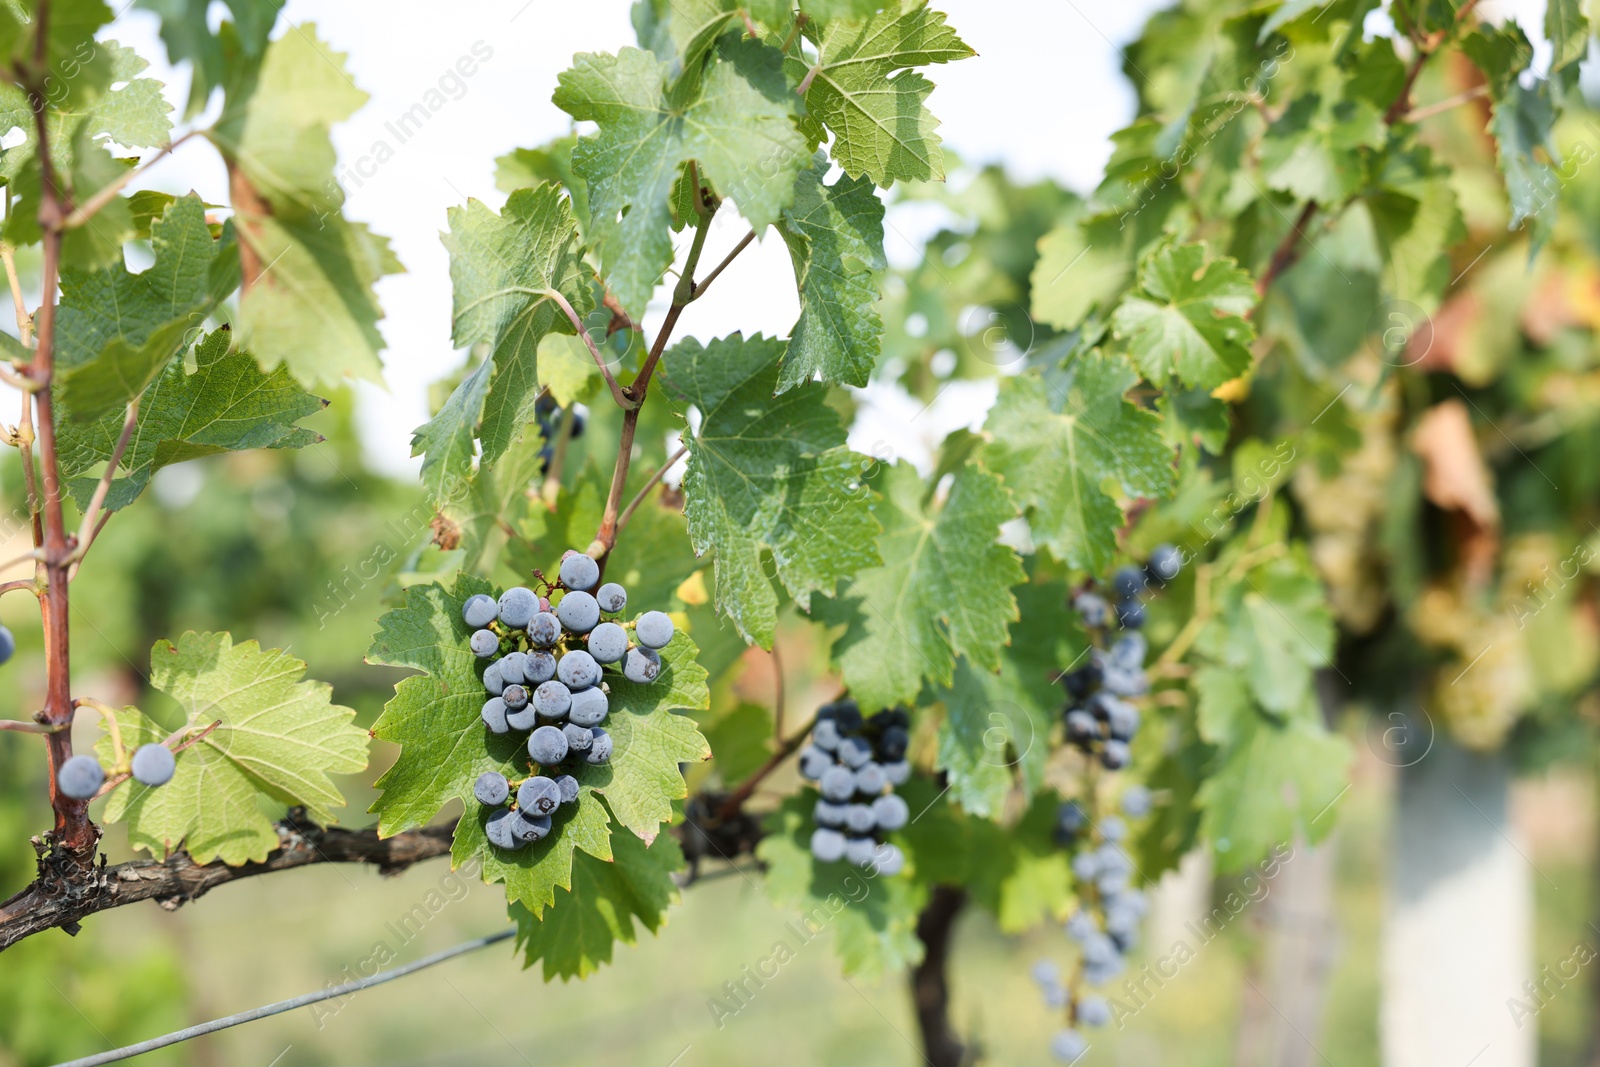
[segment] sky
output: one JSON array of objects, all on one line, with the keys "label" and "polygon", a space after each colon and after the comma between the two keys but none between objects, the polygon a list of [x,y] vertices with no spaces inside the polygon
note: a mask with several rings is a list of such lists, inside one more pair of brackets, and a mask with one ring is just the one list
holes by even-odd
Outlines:
[{"label": "sky", "polygon": [[[288,0],[280,22],[315,23],[318,35],[347,56],[348,70],[371,99],[354,118],[333,131],[348,196],[345,212],[389,237],[407,272],[380,282],[386,386],[360,388],[358,413],[368,459],[376,468],[398,473],[416,469],[408,454],[411,431],[427,418],[427,385],[457,368],[466,357],[450,345],[448,259],[439,239],[448,208],[475,197],[497,208],[505,198],[494,185],[494,158],[515,148],[536,145],[570,130],[570,120],[549,101],[558,76],[578,51],[612,51],[634,42],[627,0],[470,0],[442,6],[435,0]],[[1132,39],[1161,0],[934,0],[978,57],[927,71],[938,86],[930,101],[946,146],[970,164],[1002,162],[1021,179],[1050,177],[1082,192],[1094,188],[1109,153],[1108,135],[1132,118],[1135,98],[1121,72],[1120,46]],[[772,232],[684,316],[678,334],[708,339],[739,329],[786,335],[798,312],[791,271],[782,242]],[[194,189],[210,202],[226,203],[226,176],[212,148],[194,140],[150,172],[146,185],[178,193]],[[133,46],[148,59],[181,110],[188,74],[167,68],[154,15],[128,10],[103,35]],[[902,433],[893,446],[913,461],[925,458],[927,445],[985,408],[981,387],[973,396],[950,395],[920,423],[920,441]],[[909,208],[891,214],[885,234],[891,261],[906,263],[935,219]],[[866,435],[894,435],[908,399],[879,389],[864,398]],[[453,98],[403,144],[388,127],[437,86]],[[731,217],[714,230],[704,258],[713,263],[746,231]],[[1504,0],[1494,6],[1536,28],[1541,0]],[[461,56],[485,56],[472,77],[449,81]],[[374,167],[372,153],[380,140],[394,149],[393,157]],[[645,322],[651,328],[663,312],[658,308]]]}]

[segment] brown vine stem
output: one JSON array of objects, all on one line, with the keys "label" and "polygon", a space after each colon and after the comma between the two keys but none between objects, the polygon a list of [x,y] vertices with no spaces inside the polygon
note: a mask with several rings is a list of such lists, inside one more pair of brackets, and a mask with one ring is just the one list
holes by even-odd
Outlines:
[{"label": "brown vine stem", "polygon": [[609,493],[600,525],[587,553],[603,564],[615,544],[619,528],[621,500],[630,466],[639,412],[645,400],[651,379],[684,309],[699,295],[693,280],[716,207],[701,202],[691,246],[674,292],[674,297],[649,353],[634,380],[624,391],[633,403],[624,413],[617,458]]},{"label": "brown vine stem", "polygon": [[640,506],[651,490],[656,486],[675,463],[689,452],[688,444],[682,444],[641,488],[619,517],[616,529],[619,536],[626,527],[636,509]]},{"label": "brown vine stem", "polygon": [[[34,116],[42,193],[39,218],[42,235],[42,303],[36,318],[37,345],[28,375],[42,386],[35,399],[38,413],[37,437],[42,481],[46,595],[40,600],[47,665],[47,693],[41,721],[52,726],[71,722],[74,713],[70,692],[70,609],[68,592],[71,551],[63,513],[61,477],[56,445],[52,394],[57,290],[59,282],[64,220],[70,207],[52,160],[49,112],[41,85],[48,72],[47,46],[51,12],[51,0],[39,0],[33,28],[35,48],[28,74],[28,93]],[[99,831],[87,816],[87,801],[70,799],[59,791],[56,780],[60,767],[73,755],[70,730],[48,735],[50,800],[55,813],[54,843],[85,869],[91,862]]]}]

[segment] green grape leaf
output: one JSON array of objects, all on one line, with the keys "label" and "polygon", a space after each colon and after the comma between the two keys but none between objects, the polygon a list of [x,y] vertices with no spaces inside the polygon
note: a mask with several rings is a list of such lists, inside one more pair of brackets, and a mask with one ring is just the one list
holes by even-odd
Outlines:
[{"label": "green grape leaf", "polygon": [[816,165],[799,173],[793,206],[785,210],[779,228],[790,252],[801,302],[800,315],[792,331],[777,388],[780,393],[819,376],[825,381],[865,386],[878,356],[882,324],[874,307],[878,297],[875,273],[888,269],[883,247],[884,208],[870,179],[842,177],[831,186],[824,184],[825,160],[819,159]]},{"label": "green grape leaf", "polygon": [[1381,147],[1387,136],[1387,128],[1378,109],[1364,100],[1325,101],[1314,93],[1297,97],[1265,133],[1261,149],[1261,164],[1268,187],[1289,193],[1299,200],[1338,206],[1351,196],[1363,183],[1366,169],[1361,149]]},{"label": "green grape leaf", "polygon": [[1535,251],[1546,242],[1553,230],[1559,198],[1551,191],[1561,188],[1561,175],[1547,160],[1561,161],[1554,130],[1558,109],[1551,95],[1550,82],[1541,80],[1531,89],[1512,81],[1504,94],[1494,102],[1489,130],[1497,144],[1499,161],[1511,206],[1510,229],[1516,229],[1531,219],[1532,246]]},{"label": "green grape leaf", "polygon": [[507,194],[547,182],[559,184],[568,194],[571,213],[580,232],[590,217],[586,185],[573,169],[571,156],[579,140],[574,133],[553,139],[538,148],[520,148],[496,158],[496,187]]},{"label": "green grape leaf", "polygon": [[[801,0],[800,9],[812,19],[824,22],[837,19],[852,20],[866,19],[876,13],[883,5],[882,0]],[[783,7],[788,8],[790,5],[784,3]]]},{"label": "green grape leaf", "polygon": [[1251,365],[1250,345],[1256,335],[1245,315],[1255,306],[1256,293],[1248,275],[1229,257],[1212,257],[1205,243],[1162,243],[1145,256],[1138,269],[1138,291],[1124,299],[1113,315],[1113,328],[1146,379],[1163,386],[1174,374],[1187,386],[1211,389],[1239,375]]},{"label": "green grape leaf", "polygon": [[717,772],[724,783],[738,783],[757,770],[772,756],[774,721],[772,711],[761,705],[747,702],[739,704],[708,725],[705,732],[713,752]]},{"label": "green grape leaf", "polygon": [[790,57],[790,72],[799,80],[809,78],[805,99],[809,124],[832,131],[831,157],[852,177],[868,176],[877,185],[887,186],[896,180],[943,180],[944,167],[937,120],[924,104],[935,85],[914,68],[968,58],[976,54],[945,22],[946,15],[928,8],[923,0],[891,0],[881,12],[863,21],[834,20],[806,25],[806,34],[818,51],[813,63]]},{"label": "green grape leaf", "polygon": [[1244,674],[1257,701],[1270,712],[1287,716],[1303,705],[1311,692],[1314,669],[1330,663],[1336,635],[1333,617],[1317,574],[1302,550],[1252,567],[1236,580],[1220,581],[1214,591],[1214,615],[1202,631],[1196,646],[1210,658]]},{"label": "green grape leaf", "polygon": [[160,33],[172,65],[177,66],[187,61],[191,64],[192,78],[186,113],[190,118],[204,110],[213,90],[230,79],[239,80],[254,72],[265,49],[271,29],[282,6],[280,0],[224,0],[233,19],[226,45],[220,33],[212,32],[208,17],[213,6],[212,0],[136,0],[137,7],[154,12],[161,18]]},{"label": "green grape leaf", "polygon": [[242,341],[268,370],[282,363],[305,385],[338,384],[348,377],[380,380],[381,312],[373,288],[379,277],[402,270],[384,239],[342,217],[343,193],[334,177],[335,153],[328,129],[353,114],[368,98],[346,74],[342,55],[329,50],[309,23],[270,42],[244,99],[231,90],[223,116],[210,135],[228,159],[244,283],[237,322]]},{"label": "green grape leaf", "polygon": [[1074,881],[1070,867],[1071,853],[1061,848],[1052,837],[1060,798],[1050,789],[1036,794],[1027,812],[1014,827],[966,813],[929,779],[916,776],[897,792],[904,796],[914,817],[899,836],[919,881],[931,885],[959,885],[965,887],[974,901],[994,914],[1003,932],[1022,933],[1046,921],[1064,919],[1074,898]]},{"label": "green grape leaf", "polygon": [[1548,0],[1545,10],[1544,31],[1553,48],[1550,68],[1552,72],[1559,71],[1582,60],[1588,53],[1590,30],[1588,21],[1584,14],[1581,0]]},{"label": "green grape leaf", "polygon": [[609,672],[605,679],[610,691],[610,713],[604,724],[615,745],[611,762],[599,767],[586,765],[573,772],[582,784],[605,797],[616,821],[647,842],[654,840],[661,825],[673,819],[671,800],[685,798],[688,791],[678,765],[709,760],[712,751],[693,720],[675,712],[708,710],[711,704],[706,671],[696,662],[694,642],[681,630],[661,652],[663,667],[655,683],[638,685]]},{"label": "green grape leaf", "polygon": [[757,856],[767,867],[764,887],[775,904],[798,912],[801,918],[786,930],[801,943],[788,946],[796,950],[826,929],[832,932],[834,946],[846,975],[873,981],[921,961],[924,949],[915,932],[917,918],[927,898],[927,886],[907,873],[885,878],[842,861],[819,865],[810,854],[809,841],[815,827],[810,815],[815,793],[789,797],[765,820],[766,835],[757,847]]},{"label": "green grape leaf", "polygon": [[1132,268],[1124,237],[1108,223],[1096,225],[1083,220],[1065,222],[1048,232],[1038,243],[1038,257],[1031,274],[1032,314],[1040,320],[1061,330],[1076,329],[1093,309],[1109,307],[1130,283]]},{"label": "green grape leaf", "polygon": [[454,499],[461,495],[462,487],[471,474],[478,425],[495,367],[492,359],[486,358],[459,383],[433,418],[413,431],[411,455],[425,457],[420,472],[421,481],[431,501],[440,502]]},{"label": "green grape leaf", "polygon": [[1121,507],[1102,487],[1108,480],[1132,496],[1164,497],[1174,485],[1173,450],[1162,437],[1160,416],[1123,398],[1139,379],[1124,358],[1095,350],[1070,364],[1071,383],[1064,396],[1051,396],[1051,386],[1035,372],[1004,379],[997,402],[986,418],[983,460],[1027,510],[1034,543],[1047,547],[1058,560],[1093,573],[1105,573],[1116,555],[1116,534],[1125,522]]},{"label": "green grape leaf", "polygon": [[1220,871],[1235,871],[1258,861],[1274,848],[1302,839],[1315,843],[1333,826],[1330,809],[1343,793],[1352,750],[1346,740],[1302,719],[1280,724],[1260,715],[1251,715],[1243,720],[1238,738],[1200,788],[1196,800],[1202,811],[1202,834],[1212,843]]},{"label": "green grape leaf", "polygon": [[1197,725],[1199,736],[1207,742],[1225,749],[1232,749],[1243,741],[1257,711],[1248,680],[1236,670],[1208,664],[1196,671],[1192,682],[1197,704]]},{"label": "green grape leaf", "polygon": [[[367,732],[353,725],[354,710],[331,703],[331,686],[304,679],[305,664],[280,650],[262,650],[254,640],[235,646],[229,634],[190,632],[174,644],[159,640],[152,649],[150,684],[177,704],[182,714],[158,720],[130,706],[116,715],[126,752],[164,739],[171,731],[187,727],[197,730],[221,723],[177,756],[173,779],[154,790],[131,781],[109,795],[105,812],[106,822],[127,822],[130,844],[161,856],[184,842],[197,864],[219,859],[231,865],[264,861],[279,842],[274,826],[257,801],[305,806],[315,820],[327,824],[345,801],[330,775],[358,773],[367,766]],[[114,762],[112,739],[104,734],[95,746],[103,764]]]},{"label": "green grape leaf", "polygon": [[1505,94],[1508,88],[1529,65],[1534,55],[1532,44],[1516,21],[1507,19],[1499,28],[1487,23],[1481,24],[1461,41],[1462,52],[1480,69],[1489,85],[1492,95],[1497,99]]},{"label": "green grape leaf", "polygon": [[770,648],[779,601],[763,565],[763,552],[770,552],[778,578],[803,609],[810,610],[814,591],[832,592],[837,582],[879,561],[873,542],[878,530],[861,476],[867,460],[844,447],[846,431],[821,384],[802,385],[774,398],[785,344],[780,340],[735,334],[704,345],[691,338],[668,351],[659,374],[676,410],[686,415],[691,404],[703,415],[698,432],[688,439],[690,454],[683,486],[689,531],[697,552],[715,551],[716,601],[746,639]]},{"label": "green grape leaf", "polygon": [[[35,78],[48,94],[50,106],[68,111],[99,94],[111,79],[112,55],[94,40],[98,30],[113,20],[113,13],[104,0],[56,0],[49,5],[47,21],[39,19],[40,0],[10,0],[0,5],[0,57],[19,82]],[[41,58],[38,31],[41,24],[46,25]]]},{"label": "green grape leaf", "polygon": [[[491,466],[525,430],[540,390],[537,357],[540,341],[551,332],[574,334],[576,330],[549,291],[559,292],[581,318],[589,309],[591,301],[576,230],[569,207],[557,186],[545,184],[533,189],[515,191],[498,215],[477,199],[448,212],[450,230],[442,237],[449,254],[454,294],[453,341],[460,347],[489,343],[494,370],[481,406],[483,459]],[[479,412],[474,408],[469,417],[476,423]]]},{"label": "green grape leaf", "polygon": [[1018,618],[1017,601],[1009,589],[1026,578],[1016,552],[998,541],[1001,525],[1016,516],[1018,510],[998,478],[976,463],[957,472],[943,505],[927,501],[927,487],[911,465],[899,462],[876,473],[871,484],[884,497],[876,510],[883,527],[876,546],[884,564],[860,572],[833,601],[818,601],[814,612],[824,623],[847,625],[834,644],[833,655],[854,697],[866,710],[915,701],[925,679],[943,687],[952,684],[957,655],[965,656],[981,671],[998,671],[1009,624]]},{"label": "green grape leaf", "polygon": [[206,223],[204,205],[192,194],[174,200],[151,226],[153,265],[136,275],[120,264],[90,276],[75,272],[63,278],[61,337],[62,351],[61,401],[75,421],[92,421],[117,410],[143,393],[189,339],[190,331],[202,323],[213,307],[208,283],[217,245]]},{"label": "green grape leaf", "polygon": [[388,836],[427,822],[452,800],[459,800],[470,814],[458,823],[451,856],[457,866],[477,856],[486,882],[504,881],[508,896],[539,916],[554,903],[556,888],[572,889],[575,850],[607,862],[615,856],[608,805],[619,821],[642,840],[651,840],[671,814],[670,801],[687,794],[677,763],[709,757],[709,750],[691,720],[672,712],[709,706],[704,673],[694,661],[694,644],[681,632],[662,652],[663,672],[652,686],[635,686],[608,672],[612,711],[605,723],[616,749],[609,767],[584,767],[573,772],[580,780],[580,800],[557,810],[551,835],[529,847],[505,854],[489,846],[484,829],[488,814],[472,797],[473,782],[490,769],[516,780],[527,776],[529,763],[522,734],[493,735],[479,717],[485,697],[478,660],[467,647],[460,607],[470,595],[494,592],[486,581],[460,574],[452,591],[433,583],[407,589],[404,606],[383,616],[367,661],[424,672],[402,679],[373,728],[373,736],[402,746],[398,759],[377,783],[382,792],[370,809],[379,814],[379,833]]},{"label": "green grape leaf", "polygon": [[555,905],[540,918],[516,900],[509,904],[509,914],[517,926],[517,945],[524,953],[526,968],[542,961],[544,979],[584,977],[611,961],[614,943],[636,944],[636,921],[655,934],[666,921],[666,909],[681,899],[671,873],[683,867],[683,855],[672,835],[660,835],[650,845],[629,834],[612,834],[614,857],[609,863],[581,852],[574,854],[571,889],[559,894]]},{"label": "green grape leaf", "polygon": [[1001,654],[999,672],[977,670],[967,658],[958,659],[952,684],[934,694],[946,709],[937,736],[936,767],[947,775],[950,795],[963,810],[975,816],[1000,819],[1009,792],[1015,787],[1031,795],[1041,787],[1050,753],[1050,738],[1061,700],[1058,683],[1065,667],[1079,660],[1089,645],[1067,606],[1072,593],[1063,583],[1037,581],[1016,588],[1020,617],[1010,625],[1009,643]]},{"label": "green grape leaf", "polygon": [[[511,533],[505,524],[531,511],[526,490],[542,477],[542,438],[526,435],[523,440],[512,447],[494,468],[479,468],[466,480],[445,478],[429,486],[437,503],[437,510],[459,533],[460,569],[479,574],[492,574]],[[563,539],[556,555],[573,544]]]},{"label": "green grape leaf", "polygon": [[[258,448],[296,448],[320,442],[321,436],[295,423],[323,409],[326,402],[303,391],[283,367],[264,374],[252,354],[230,348],[230,332],[225,326],[205,337],[194,349],[195,369],[189,372],[182,359],[173,359],[142,395],[133,434],[118,469],[127,473],[113,480],[104,506],[112,511],[128,505],[143,491],[156,471],[173,464],[220,453]],[[80,508],[86,507],[99,478],[80,477],[111,458],[125,421],[119,412],[85,425],[63,417],[57,429],[61,469]]]},{"label": "green grape leaf", "polygon": [[1468,236],[1465,223],[1450,176],[1424,167],[1416,174],[1398,174],[1386,182],[1385,191],[1368,199],[1374,230],[1382,251],[1384,289],[1397,299],[1411,301],[1430,313],[1437,309],[1453,275],[1448,252]]},{"label": "green grape leaf", "polygon": [[1042,706],[1035,696],[1018,687],[1017,670],[1004,658],[1000,673],[976,670],[964,657],[956,662],[952,684],[938,694],[947,712],[939,728],[936,767],[947,774],[952,797],[965,811],[980,817],[999,818],[1011,788],[1018,786],[1031,793],[1039,785],[1049,753],[1048,737],[1053,721],[1052,707]]},{"label": "green grape leaf", "polygon": [[585,233],[603,268],[607,284],[629,315],[640,319],[655,286],[672,261],[670,193],[683,164],[696,160],[701,178],[719,195],[735,200],[740,212],[758,231],[773,223],[793,199],[795,174],[810,161],[805,142],[791,120],[795,95],[786,90],[777,50],[752,40],[721,44],[695,99],[681,102],[667,88],[668,65],[641,49],[625,48],[617,54],[580,54],[561,78],[553,101],[576,120],[597,122],[599,132],[579,139],[572,166],[585,181],[592,213]]},{"label": "green grape leaf", "polygon": [[165,98],[162,83],[153,78],[139,77],[150,65],[132,49],[113,42],[104,42],[103,47],[110,52],[113,82],[122,86],[108,91],[94,107],[91,120],[95,132],[124,147],[164,146],[170,141],[172,108]]}]

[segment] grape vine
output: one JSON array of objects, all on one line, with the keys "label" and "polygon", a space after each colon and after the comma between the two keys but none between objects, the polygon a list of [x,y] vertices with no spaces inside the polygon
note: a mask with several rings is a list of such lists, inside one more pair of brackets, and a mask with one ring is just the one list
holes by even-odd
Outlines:
[{"label": "grape vine", "polygon": [[[498,194],[446,212],[453,345],[464,354],[413,437],[421,515],[368,578],[384,599],[366,657],[388,698],[373,716],[280,650],[184,620],[156,632],[136,695],[118,708],[84,692],[90,659],[73,649],[74,583],[110,581],[113,539],[167,467],[252,451],[319,448],[352,380],[381,376],[378,280],[402,269],[386,239],[347,217],[331,132],[366,100],[314,25],[284,25],[272,0],[142,0],[191,86],[178,116],[99,0],[20,0],[0,7],[0,100],[18,132],[0,146],[0,252],[17,316],[0,367],[21,414],[0,436],[17,457],[24,576],[0,584],[38,600],[39,629],[0,627],[0,660],[38,710],[0,723],[5,745],[38,745],[54,824],[39,837],[35,880],[0,905],[0,946],[143,899],[175,907],[229,882],[319,862],[367,863],[388,874],[444,854],[497,888],[524,964],[549,979],[587,976],[663,921],[690,885],[731,871],[798,916],[823,914],[846,976],[908,975],[929,1064],[956,1067],[983,1053],[954,1026],[947,973],[961,917],[983,909],[1007,937],[1065,921],[1072,962],[1035,965],[1060,1061],[1077,1062],[1116,1014],[1115,993],[1160,877],[1203,848],[1225,874],[1330,831],[1349,784],[1351,717],[1404,691],[1459,744],[1485,750],[1518,743],[1594,689],[1591,436],[1596,318],[1579,294],[1596,272],[1593,175],[1565,158],[1590,29],[1575,0],[1549,0],[1545,67],[1523,29],[1465,4],[1392,3],[1393,33],[1371,32],[1371,2],[1183,4],[1153,18],[1127,52],[1139,105],[1092,194],[965,167],[949,186],[930,76],[977,53],[927,0],[637,1],[634,45],[526,73],[575,131],[497,160]],[[681,336],[685,313],[775,236],[792,272],[797,318],[780,336],[748,332],[743,307],[708,305],[703,336]],[[863,450],[875,386],[933,409],[951,384],[984,383],[987,408],[923,455]],[[177,145],[210,146],[226,175],[225,206],[146,188]],[[935,200],[950,218],[909,265],[884,252],[891,211]],[[381,743],[370,825],[345,800]],[[106,864],[100,827],[122,822],[130,855]],[[99,718],[93,753],[73,750],[78,712]],[[1483,685],[1452,686],[1482,659]],[[770,665],[774,697],[750,697]],[[1534,588],[1551,559],[1564,581]]]}]

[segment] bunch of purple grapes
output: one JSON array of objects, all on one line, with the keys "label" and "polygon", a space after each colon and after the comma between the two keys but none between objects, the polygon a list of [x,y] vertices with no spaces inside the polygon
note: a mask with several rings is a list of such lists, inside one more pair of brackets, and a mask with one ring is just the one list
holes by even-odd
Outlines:
[{"label": "bunch of purple grapes", "polygon": [[[1077,800],[1061,804],[1056,829],[1058,843],[1078,849],[1071,862],[1080,904],[1066,924],[1066,933],[1079,947],[1081,966],[1072,989],[1062,982],[1060,968],[1048,958],[1036,962],[1032,973],[1048,1007],[1066,1012],[1069,1025],[1053,1036],[1051,1054],[1062,1063],[1076,1062],[1089,1048],[1081,1028],[1103,1027],[1112,1021],[1111,1003],[1101,994],[1085,991],[1085,987],[1104,987],[1126,970],[1126,955],[1135,946],[1147,905],[1145,894],[1131,884],[1135,864],[1122,848],[1130,827],[1121,815],[1107,815],[1095,825]],[[1152,801],[1149,789],[1135,783],[1124,788],[1120,800],[1121,812],[1129,818],[1141,818],[1150,812]]]},{"label": "bunch of purple grapes", "polygon": [[905,857],[897,845],[883,840],[888,833],[905,827],[909,818],[908,805],[893,789],[909,780],[910,765],[906,758],[911,717],[905,708],[886,709],[864,719],[855,701],[845,698],[819,708],[809,744],[801,752],[799,769],[803,778],[815,783],[820,794],[812,813],[816,826],[809,843],[813,857],[823,864],[844,860],[881,875],[895,875],[903,869]]},{"label": "bunch of purple grapes", "polygon": [[[1092,641],[1089,662],[1064,674],[1061,680],[1070,698],[1063,712],[1066,740],[1110,770],[1121,770],[1129,761],[1131,744],[1140,724],[1139,711],[1127,699],[1148,693],[1149,681],[1143,667],[1148,645],[1140,630],[1145,622],[1144,596],[1150,589],[1174,580],[1182,567],[1178,550],[1169,544],[1155,548],[1146,566],[1127,565],[1117,570],[1110,585],[1117,598],[1114,608],[1104,597],[1090,590],[1080,591],[1072,603]],[[1113,639],[1113,617],[1121,633]]]},{"label": "bunch of purple grapes", "polygon": [[[1109,1024],[1114,1016],[1108,998],[1085,989],[1106,986],[1126,969],[1126,955],[1135,945],[1147,905],[1145,895],[1131,884],[1136,867],[1122,846],[1130,830],[1124,817],[1137,819],[1149,814],[1153,797],[1145,786],[1131,783],[1120,792],[1121,815],[1109,814],[1096,823],[1080,801],[1068,800],[1059,807],[1055,831],[1058,844],[1075,851],[1071,863],[1081,905],[1065,925],[1069,937],[1078,944],[1081,964],[1071,988],[1062,982],[1060,970],[1052,960],[1039,960],[1032,972],[1049,1008],[1066,1011],[1068,1025],[1052,1038],[1051,1053],[1060,1062],[1073,1063],[1085,1054],[1090,1046],[1082,1030]],[[1121,770],[1130,763],[1130,746],[1140,726],[1139,710],[1129,700],[1147,694],[1150,684],[1143,665],[1149,645],[1140,630],[1145,622],[1144,596],[1175,578],[1181,570],[1181,555],[1172,545],[1157,546],[1144,566],[1128,565],[1117,570],[1110,583],[1115,603],[1088,589],[1077,594],[1072,603],[1093,643],[1088,663],[1062,676],[1069,698],[1063,714],[1067,741],[1108,770]]]},{"label": "bunch of purple grapes", "polygon": [[[528,731],[526,746],[534,774],[516,784],[498,772],[485,772],[475,783],[474,796],[492,810],[485,828],[491,843],[502,849],[519,849],[550,834],[552,814],[563,804],[577,803],[580,783],[563,766],[607,764],[613,753],[613,740],[602,725],[609,713],[609,689],[604,679],[608,667],[637,685],[654,683],[662,671],[659,650],[671,642],[675,629],[669,616],[659,611],[646,612],[630,625],[616,620],[627,604],[627,591],[618,583],[600,584],[600,566],[587,555],[569,550],[560,561],[559,582],[547,590],[563,594],[555,603],[523,586],[507,590],[497,599],[481,593],[465,601],[461,616],[472,632],[467,644],[484,665],[482,680],[489,695],[480,715],[492,734]],[[515,795],[515,810],[504,806]]]}]

